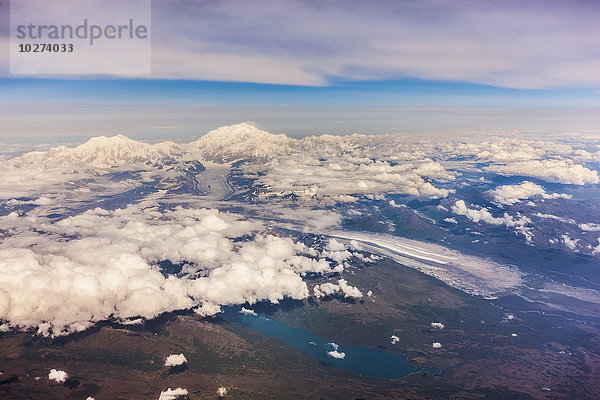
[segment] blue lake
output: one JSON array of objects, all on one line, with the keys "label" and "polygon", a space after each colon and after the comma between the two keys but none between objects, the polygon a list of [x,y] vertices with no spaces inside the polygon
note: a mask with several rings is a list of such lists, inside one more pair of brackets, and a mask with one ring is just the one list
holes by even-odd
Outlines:
[{"label": "blue lake", "polygon": [[[290,346],[301,351],[316,360],[333,367],[359,374],[383,378],[398,378],[420,370],[424,370],[434,373],[439,373],[431,367],[417,368],[407,363],[406,357],[379,350],[341,345],[337,346],[329,341],[313,335],[303,330],[291,327],[260,314],[256,316],[240,314],[237,307],[227,307],[220,316],[227,321],[245,325],[267,336],[283,339]],[[334,357],[327,352],[345,353],[343,359]]]}]

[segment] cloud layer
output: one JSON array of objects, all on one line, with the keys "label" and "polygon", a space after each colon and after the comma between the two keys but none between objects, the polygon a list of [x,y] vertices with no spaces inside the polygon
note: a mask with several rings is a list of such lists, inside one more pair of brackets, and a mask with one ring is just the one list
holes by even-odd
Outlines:
[{"label": "cloud layer", "polygon": [[[569,228],[544,239],[544,244],[594,254],[600,253],[596,243],[600,222],[591,217],[583,222],[550,208],[570,200],[568,194],[552,193],[574,189],[561,183],[590,187],[598,182],[596,161],[600,159],[598,139],[541,140],[520,135],[474,137],[462,140],[386,135],[321,136],[298,139],[275,136],[247,124],[219,128],[197,142],[147,144],[120,137],[94,139],[78,147],[30,153],[0,165],[0,270],[0,312],[1,328],[33,328],[43,335],[59,335],[80,331],[102,320],[131,322],[176,310],[192,309],[201,315],[214,315],[223,305],[240,304],[335,295],[361,299],[364,289],[351,286],[343,275],[307,287],[305,276],[344,274],[354,260],[374,261],[358,252],[360,247],[374,253],[387,255],[470,293],[489,295],[519,286],[523,281],[518,271],[433,245],[380,234],[339,231],[345,218],[361,220],[393,233],[397,222],[406,215],[431,228],[452,230],[475,224],[488,224],[517,232],[530,243],[545,224],[570,224]],[[286,229],[320,235],[321,242],[314,246],[286,237]],[[436,210],[429,214],[410,208],[412,201]],[[548,192],[536,179],[555,182]],[[527,176],[529,180],[501,177],[497,174]],[[521,182],[494,186],[497,181]],[[251,315],[253,311],[243,307],[242,312]],[[209,169],[202,173],[201,162]],[[220,210],[235,209],[236,214]]]},{"label": "cloud layer", "polygon": [[[266,3],[255,1],[235,1],[193,4],[180,2],[173,5],[159,2],[157,8],[159,17],[153,21],[153,71],[157,76],[310,85],[326,85],[332,78],[355,79],[380,79],[404,77],[475,82],[498,86],[537,88],[568,86],[598,86],[599,44],[589,38],[600,35],[594,16],[597,7],[588,2],[577,2],[567,5],[558,1],[521,3],[517,2],[490,3],[421,1],[417,3],[382,1],[371,4],[337,1],[318,4],[308,1],[281,2],[272,0]],[[173,60],[187,60],[174,66]],[[230,27],[225,33],[222,26]]]},{"label": "cloud layer", "polygon": [[544,199],[555,199],[559,198],[568,199],[573,196],[555,193],[547,194],[543,187],[528,181],[525,181],[517,185],[506,185],[500,186],[491,191],[490,192],[496,202],[506,205],[512,205],[520,202],[525,199],[529,199],[533,197],[538,196]]},{"label": "cloud layer", "polygon": [[596,184],[600,182],[597,171],[592,170],[580,164],[577,164],[570,160],[562,160],[549,159],[545,160],[538,160],[524,161],[503,165],[492,166],[489,170],[505,175],[529,176],[545,180],[551,182],[557,182],[567,184],[581,185],[590,184]]},{"label": "cloud layer", "polygon": [[600,47],[595,39],[600,33],[595,17],[599,7],[592,2],[533,1],[526,4],[515,1],[474,3],[469,1],[442,2],[431,0],[412,2],[379,1],[372,3],[333,1],[321,4],[309,1],[250,1],[233,0],[222,2],[163,2],[153,2],[152,41],[152,69],[154,78],[172,78],[306,85],[324,85],[336,79],[379,80],[405,77],[452,81],[465,81],[497,86],[527,88],[598,86],[600,82],[598,76]]},{"label": "cloud layer", "polygon": [[[115,211],[96,209],[52,223],[42,223],[31,217],[19,217],[14,213],[2,218],[2,227],[14,233],[0,245],[0,267],[4,272],[0,278],[0,319],[9,321],[12,326],[26,328],[36,327],[43,335],[58,335],[85,329],[95,322],[106,319],[125,320],[141,317],[152,318],[164,312],[193,308],[202,316],[217,313],[220,305],[250,303],[262,300],[277,302],[286,297],[301,299],[310,295],[301,275],[308,272],[323,273],[333,272],[326,260],[303,253],[316,253],[290,239],[267,234],[259,224],[247,221],[237,215],[205,209],[192,210],[178,207],[170,212],[132,206]],[[182,267],[179,274],[163,274],[159,266],[164,260]],[[240,241],[241,237],[252,238]]]}]

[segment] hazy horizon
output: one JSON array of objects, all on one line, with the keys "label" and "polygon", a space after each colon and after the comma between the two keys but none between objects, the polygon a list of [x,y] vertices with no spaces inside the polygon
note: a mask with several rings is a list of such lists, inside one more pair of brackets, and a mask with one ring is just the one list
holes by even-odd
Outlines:
[{"label": "hazy horizon", "polygon": [[[598,42],[597,5],[592,2],[469,2],[328,2],[288,1],[173,2],[153,1],[152,6],[152,75],[136,77],[121,73],[102,75],[17,75],[9,73],[9,2],[0,3],[0,50],[0,137],[4,141],[29,140],[40,141],[44,137],[79,138],[120,133],[139,139],[151,139],[196,136],[220,126],[252,120],[268,131],[297,137],[312,134],[386,133],[391,132],[465,134],[502,131],[597,133],[600,125],[600,50]],[[53,11],[60,16],[69,11],[64,7]]]}]

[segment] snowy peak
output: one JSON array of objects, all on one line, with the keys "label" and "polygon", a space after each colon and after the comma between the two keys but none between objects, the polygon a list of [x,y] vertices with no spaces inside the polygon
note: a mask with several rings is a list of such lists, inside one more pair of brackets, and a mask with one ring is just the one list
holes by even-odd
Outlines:
[{"label": "snowy peak", "polygon": [[197,148],[205,159],[210,160],[226,162],[242,159],[261,159],[266,160],[286,155],[291,154],[294,150],[298,141],[290,138],[282,134],[276,135],[270,133],[259,129],[252,125],[247,123],[243,123],[234,125],[221,127],[210,132],[196,141],[191,143],[191,146]]},{"label": "snowy peak", "polygon": [[85,143],[73,148],[62,146],[54,148],[46,152],[33,152],[25,154],[22,159],[27,162],[40,163],[54,165],[62,165],[75,162],[90,164],[99,167],[107,167],[125,164],[135,164],[140,163],[153,164],[172,159],[182,154],[176,144],[171,142],[163,142],[155,144],[151,144],[135,141],[121,134],[111,137],[100,136],[91,138]]}]

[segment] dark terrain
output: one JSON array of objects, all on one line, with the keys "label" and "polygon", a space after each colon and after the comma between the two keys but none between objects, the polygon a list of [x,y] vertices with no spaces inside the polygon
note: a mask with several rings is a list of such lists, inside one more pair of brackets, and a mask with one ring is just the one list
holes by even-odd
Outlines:
[{"label": "dark terrain", "polygon": [[[103,325],[69,337],[55,339],[41,338],[28,333],[4,334],[0,339],[0,398],[5,399],[87,399],[157,399],[162,389],[181,387],[187,389],[189,399],[214,399],[219,385],[228,388],[227,398],[251,399],[375,399],[379,398],[434,399],[600,399],[600,344],[598,327],[584,321],[573,320],[555,312],[551,315],[511,297],[492,302],[467,295],[420,273],[387,260],[372,265],[354,267],[344,275],[350,284],[373,290],[372,296],[356,302],[340,298],[326,298],[319,301],[285,302],[280,305],[257,304],[254,309],[288,325],[301,328],[321,337],[341,344],[373,348],[407,356],[414,367],[432,366],[439,374],[422,371],[397,379],[384,379],[357,375],[319,363],[280,340],[264,336],[243,325],[228,322],[218,317],[202,319],[191,313],[165,315],[142,326]],[[166,355],[184,352],[188,361],[187,367],[174,372],[163,366]],[[62,385],[47,380],[51,367],[69,372],[69,379]],[[430,322],[443,322],[444,330],[431,328]],[[392,333],[401,339],[394,346],[389,339]],[[442,342],[443,348],[432,349],[432,342]],[[503,306],[519,311],[507,312]]]}]

